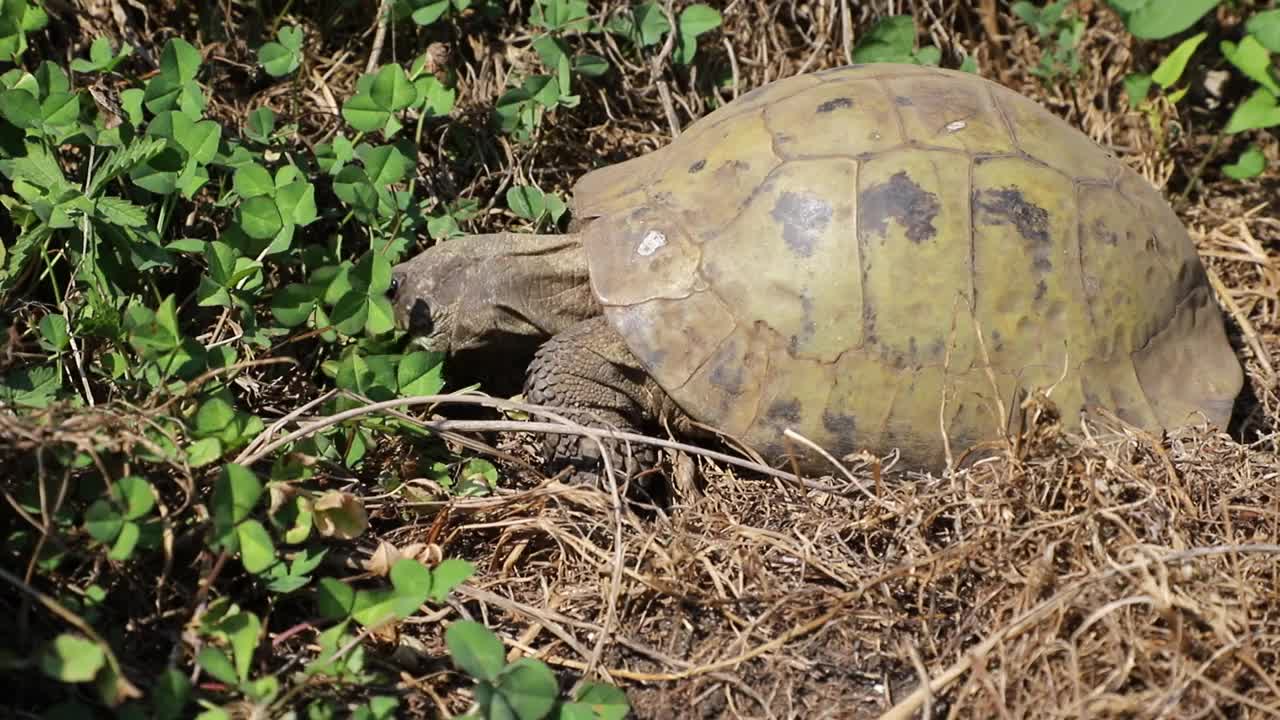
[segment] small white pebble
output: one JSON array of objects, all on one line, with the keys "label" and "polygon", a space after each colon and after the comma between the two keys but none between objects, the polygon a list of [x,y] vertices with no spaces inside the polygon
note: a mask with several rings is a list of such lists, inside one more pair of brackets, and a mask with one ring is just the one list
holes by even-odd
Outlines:
[{"label": "small white pebble", "polygon": [[650,230],[643,238],[637,249],[638,254],[646,257],[651,255],[666,244],[666,239],[665,234],[657,230]]},{"label": "small white pebble", "polygon": [[965,128],[966,124],[965,121],[959,120],[950,123],[946,125],[945,129],[950,133],[954,133]]}]

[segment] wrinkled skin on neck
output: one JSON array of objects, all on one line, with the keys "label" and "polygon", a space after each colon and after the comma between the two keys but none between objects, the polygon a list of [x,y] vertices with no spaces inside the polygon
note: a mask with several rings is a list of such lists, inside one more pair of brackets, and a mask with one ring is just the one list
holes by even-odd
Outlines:
[{"label": "wrinkled skin on neck", "polygon": [[585,251],[577,235],[529,235],[501,233],[454,238],[437,244],[393,268],[392,300],[397,323],[427,350],[446,353],[503,350],[538,343],[584,319],[598,315],[602,312],[590,289]]}]

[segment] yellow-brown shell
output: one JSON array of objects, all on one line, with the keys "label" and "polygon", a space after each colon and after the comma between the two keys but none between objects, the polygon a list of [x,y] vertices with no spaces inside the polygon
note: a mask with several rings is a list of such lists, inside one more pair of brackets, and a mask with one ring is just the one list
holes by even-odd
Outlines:
[{"label": "yellow-brown shell", "polygon": [[585,176],[575,189],[575,214],[593,220],[584,231],[593,289],[638,360],[685,411],[776,458],[786,449],[782,432],[790,427],[837,455],[864,449],[885,453],[896,448],[910,465],[937,468],[943,459],[943,427],[955,452],[996,435],[1028,388],[1048,389],[1069,428],[1087,406],[1104,406],[1135,425],[1154,430],[1202,420],[1224,427],[1243,379],[1192,240],[1166,202],[1146,181],[1074,128],[1026,97],[968,73],[879,63],[793,77],[760,88],[694,123],[668,147]]}]

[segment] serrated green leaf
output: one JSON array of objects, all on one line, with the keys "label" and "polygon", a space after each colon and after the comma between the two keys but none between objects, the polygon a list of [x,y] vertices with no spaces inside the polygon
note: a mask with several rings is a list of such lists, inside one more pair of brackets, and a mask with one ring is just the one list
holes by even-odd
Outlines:
[{"label": "serrated green leaf", "polygon": [[147,226],[149,219],[145,209],[122,198],[111,196],[104,196],[95,200],[93,204],[96,217],[105,222],[122,227],[139,228]]},{"label": "serrated green leaf", "polygon": [[164,150],[167,144],[165,139],[154,137],[140,137],[125,148],[112,150],[94,175],[86,194],[93,198],[109,182],[129,172],[139,165],[146,162]]},{"label": "serrated green leaf", "polygon": [[6,374],[0,384],[0,400],[16,406],[36,408],[47,408],[56,397],[61,386],[61,376],[57,369],[45,365],[14,370]]},{"label": "serrated green leaf", "polygon": [[0,159],[0,173],[15,181],[20,179],[56,194],[69,187],[57,161],[42,144],[29,142],[25,146],[25,154],[16,157]]}]

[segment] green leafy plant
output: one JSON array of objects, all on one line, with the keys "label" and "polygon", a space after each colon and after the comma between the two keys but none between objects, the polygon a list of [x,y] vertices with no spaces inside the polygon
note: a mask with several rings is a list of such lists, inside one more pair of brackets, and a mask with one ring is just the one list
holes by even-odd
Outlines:
[{"label": "green leafy plant", "polygon": [[1205,15],[1220,4],[1222,0],[1178,0],[1172,3],[1165,0],[1107,0],[1108,4],[1122,17],[1128,31],[1136,37],[1149,40],[1165,39],[1187,30]]},{"label": "green leafy plant", "polygon": [[535,186],[517,185],[508,189],[506,196],[508,206],[515,214],[531,223],[536,230],[545,223],[556,224],[567,210],[567,203],[556,193],[545,193]]},{"label": "green leafy plant", "polygon": [[[1251,83],[1254,89],[1233,110],[1222,132],[1228,136],[1280,126],[1280,82],[1272,62],[1272,53],[1280,52],[1280,9],[1252,13],[1244,24],[1244,34],[1237,40],[1222,39],[1216,48],[1225,62]],[[1131,106],[1144,110],[1158,139],[1163,142],[1167,108],[1177,104],[1189,90],[1188,85],[1175,89],[1209,32],[1201,31],[1181,41],[1150,74],[1139,72],[1126,76],[1125,87]],[[1205,16],[1221,4],[1221,0],[1189,0],[1177,3],[1163,3],[1150,0],[1109,0],[1109,4],[1120,16],[1129,32],[1140,38],[1156,40],[1170,38],[1191,28]],[[1266,156],[1253,144],[1248,144],[1235,161],[1223,167],[1224,175],[1236,179],[1255,177],[1266,170]],[[1150,98],[1152,84],[1160,88],[1160,103]]]},{"label": "green leafy plant", "polygon": [[493,720],[516,717],[526,720],[553,718],[557,720],[620,720],[628,715],[630,709],[624,693],[609,684],[584,683],[570,701],[562,701],[555,676],[545,663],[532,657],[524,657],[512,663],[506,663],[502,642],[486,626],[470,621],[460,621],[449,625],[445,635],[446,643],[455,665],[476,681],[474,707],[463,717],[475,720]]},{"label": "green leafy plant", "polygon": [[873,63],[877,62],[904,63],[937,66],[941,59],[941,51],[935,46],[927,45],[917,48],[917,30],[914,18],[910,15],[887,16],[875,22],[858,41],[852,52],[852,58],[855,63]]},{"label": "green leafy plant", "polygon": [[1021,0],[1012,5],[1011,9],[1018,17],[1030,26],[1043,41],[1049,43],[1049,47],[1041,54],[1039,62],[1033,73],[1048,80],[1063,76],[1071,77],[1079,73],[1081,65],[1078,49],[1086,27],[1085,20],[1068,11],[1072,0],[1055,0],[1040,7],[1026,0]]},{"label": "green leafy plant", "polygon": [[[608,31],[625,39],[636,49],[653,48],[664,44],[668,35],[672,32],[672,26],[661,4],[655,0],[650,0],[627,9],[611,17],[605,26]],[[720,27],[723,23],[723,17],[719,11],[707,4],[697,3],[686,6],[681,10],[676,20],[676,34],[673,47],[673,60],[680,65],[687,65],[693,62],[697,52],[698,38]]]},{"label": "green leafy plant", "polygon": [[[462,13],[474,5],[473,0],[396,0],[393,5],[394,16],[396,20],[403,20],[408,17],[416,24],[420,26],[429,26],[444,18],[450,13]],[[488,5],[482,1],[481,5]]]},{"label": "green leafy plant", "polygon": [[28,48],[27,35],[43,29],[48,25],[49,18],[41,5],[27,0],[0,0],[0,57],[16,64]]},{"label": "green leafy plant", "polygon": [[277,77],[283,76],[293,72],[301,64],[302,54],[303,33],[301,28],[295,27],[284,27],[277,31],[277,41],[265,43],[258,51],[258,59],[264,70],[271,75]]}]

